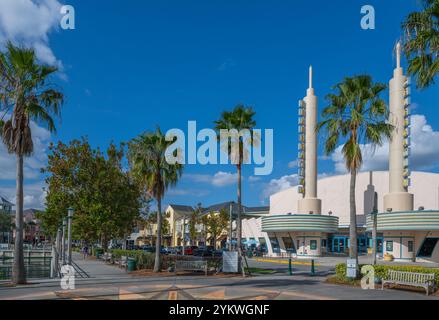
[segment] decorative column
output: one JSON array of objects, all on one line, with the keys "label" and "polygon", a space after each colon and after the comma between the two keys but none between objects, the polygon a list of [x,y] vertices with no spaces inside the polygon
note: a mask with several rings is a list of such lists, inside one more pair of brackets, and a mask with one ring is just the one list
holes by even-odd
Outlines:
[{"label": "decorative column", "polygon": [[309,67],[309,86],[306,97],[299,102],[299,186],[298,190],[304,197],[298,201],[298,214],[321,214],[321,200],[317,198],[317,136],[316,132],[317,122],[317,97],[315,96],[312,81],[312,66]]},{"label": "decorative column", "polygon": [[389,145],[389,193],[384,196],[384,210],[388,212],[409,211],[413,211],[413,194],[408,193],[408,188],[410,184],[410,174],[408,166],[408,162],[410,142],[410,116],[409,112],[410,100],[410,81],[408,77],[404,76],[401,64],[401,44],[398,42],[396,49],[397,64],[389,84],[389,104],[390,112],[389,121],[394,127]]}]

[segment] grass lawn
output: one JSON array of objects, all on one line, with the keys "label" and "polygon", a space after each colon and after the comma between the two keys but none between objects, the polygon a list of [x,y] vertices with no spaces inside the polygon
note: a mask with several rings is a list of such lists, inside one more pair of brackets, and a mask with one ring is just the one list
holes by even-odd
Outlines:
[{"label": "grass lawn", "polygon": [[269,269],[258,268],[254,267],[249,267],[251,268],[245,268],[245,272],[247,273],[250,272],[252,274],[271,274],[275,273],[275,270]]}]

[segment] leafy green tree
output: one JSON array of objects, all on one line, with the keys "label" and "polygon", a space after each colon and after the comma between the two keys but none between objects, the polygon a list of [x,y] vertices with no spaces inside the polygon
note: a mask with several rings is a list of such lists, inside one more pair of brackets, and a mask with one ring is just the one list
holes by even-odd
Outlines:
[{"label": "leafy green tree", "polygon": [[99,150],[92,149],[87,140],[74,140],[67,145],[59,141],[56,146],[51,144],[47,167],[42,171],[48,175],[46,179],[47,186],[46,212],[38,217],[42,220],[43,228],[51,234],[55,235],[69,207],[74,207],[75,211],[72,230],[75,238],[91,242],[100,241],[105,250],[110,239],[123,237],[132,230],[138,220],[141,207],[139,186],[132,181],[127,173],[123,171],[122,162],[124,154],[123,147],[118,148],[111,143],[105,155]]},{"label": "leafy green tree", "polygon": [[[0,102],[3,106],[2,110],[3,114],[0,123],[2,139],[7,148],[8,152],[15,155],[17,163],[16,178],[16,228],[14,262],[12,280],[14,284],[26,284],[26,277],[24,265],[23,246],[23,182],[24,178],[23,171],[24,157],[30,156],[33,152],[33,143],[30,122],[35,121],[46,126],[49,131],[54,132],[56,128],[53,117],[59,115],[61,106],[63,102],[63,94],[53,87],[50,77],[57,71],[56,67],[38,64],[34,50],[18,47],[9,42],[6,46],[5,52],[0,52]],[[9,119],[4,121],[6,114],[10,115]]]},{"label": "leafy green tree", "polygon": [[8,238],[9,238],[12,231],[12,229],[14,226],[13,222],[12,221],[11,216],[9,213],[5,212],[2,210],[0,210],[0,232],[2,235],[3,238],[5,233],[9,234]]},{"label": "leafy green tree", "polygon": [[182,173],[183,166],[177,163],[171,164],[166,160],[165,153],[167,149],[173,142],[167,141],[164,135],[158,127],[155,132],[147,132],[133,139],[129,144],[129,161],[131,174],[157,202],[157,220],[158,224],[157,233],[154,272],[160,272],[160,248],[162,233],[162,213],[161,203],[167,189],[172,186],[176,185]]},{"label": "leafy green tree", "polygon": [[404,50],[409,63],[408,73],[416,77],[418,88],[424,88],[434,83],[434,80],[439,70],[439,61],[437,60],[439,51],[439,0],[422,0],[423,4],[423,11],[410,13],[402,24],[404,44]]},{"label": "leafy green tree", "polygon": [[388,111],[386,104],[379,96],[382,91],[386,89],[386,84],[374,83],[369,75],[361,75],[353,77],[346,77],[342,82],[337,84],[334,88],[337,93],[326,95],[330,105],[324,108],[322,115],[323,121],[318,124],[318,130],[323,131],[326,136],[324,148],[327,155],[331,154],[338,147],[339,143],[343,143],[342,152],[347,170],[351,173],[350,186],[350,245],[349,252],[350,258],[358,260],[356,222],[356,203],[355,198],[356,176],[362,165],[363,160],[361,147],[366,143],[374,147],[382,145],[385,138],[390,138],[393,126],[387,123]]},{"label": "leafy green tree", "polygon": [[189,217],[189,234],[191,242],[192,247],[193,246],[195,245],[195,241],[198,235],[197,226],[198,225],[200,224],[201,220],[202,210],[200,202],[195,209],[192,211]]},{"label": "leafy green tree", "polygon": [[237,228],[237,243],[239,254],[241,254],[242,224],[241,218],[242,210],[242,185],[242,166],[248,158],[249,152],[246,146],[247,144],[259,141],[259,138],[254,134],[253,129],[256,125],[256,123],[254,119],[255,113],[251,107],[245,107],[242,105],[237,105],[232,112],[225,111],[221,114],[221,118],[215,122],[215,129],[221,136],[221,130],[236,130],[240,132],[247,129],[250,133],[250,137],[241,135],[237,138],[239,140],[231,142],[237,142],[239,146],[238,155],[229,145],[227,150],[222,150],[227,152],[234,163],[236,163],[238,177],[237,192],[238,211],[236,220]]},{"label": "leafy green tree", "polygon": [[203,217],[203,223],[205,223],[206,229],[207,231],[211,236],[213,244],[216,248],[217,239],[227,227],[229,222],[229,216],[226,211],[227,210],[222,209],[219,213],[210,212],[210,213],[204,216]]}]

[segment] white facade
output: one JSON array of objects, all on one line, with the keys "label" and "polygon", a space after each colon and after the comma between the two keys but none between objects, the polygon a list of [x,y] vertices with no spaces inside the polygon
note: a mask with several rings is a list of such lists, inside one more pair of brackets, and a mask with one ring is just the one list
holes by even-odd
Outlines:
[{"label": "white facade", "polygon": [[[334,216],[339,218],[339,228],[347,228],[350,222],[349,215],[350,208],[349,199],[349,192],[350,174],[341,175],[322,178],[318,180],[319,197],[322,201],[322,215],[327,216],[329,212]],[[426,237],[439,237],[439,230],[431,230],[430,232],[405,230],[407,231],[383,231],[383,254],[388,253],[394,255],[396,261],[405,261],[413,259],[420,261],[439,261],[439,244],[435,249],[431,257],[427,258],[422,257],[416,258],[417,253]],[[357,177],[356,190],[357,222],[359,227],[364,227],[366,223],[365,213],[369,213],[372,207],[370,193],[370,181],[372,177],[372,191],[377,192],[378,212],[385,212],[383,200],[385,194],[389,193],[389,173],[385,171],[378,171],[371,174],[367,172],[360,172]],[[417,210],[422,207],[423,211],[438,210],[439,206],[439,173],[417,172],[411,172],[411,185],[407,190],[414,195],[414,209]],[[270,198],[270,211],[268,217],[293,214],[297,212],[298,200],[303,197],[297,192],[299,187],[295,186],[274,194]],[[286,252],[284,238],[292,238],[298,255],[306,253],[307,256],[314,256],[310,246],[311,236],[319,239],[320,234],[316,233],[284,232],[275,232],[281,254]],[[279,254],[273,254],[268,234],[261,231],[261,218],[253,218],[243,221],[243,238],[258,240],[262,238],[267,245],[270,256]],[[392,252],[387,251],[387,242],[393,242]],[[321,245],[321,241],[317,241],[318,249],[324,253],[324,249]],[[408,247],[412,247],[410,253]]]},{"label": "white facade", "polygon": [[[350,209],[349,204],[349,194],[350,174],[322,178],[318,180],[319,196],[322,200],[322,214],[327,215],[330,210],[334,216],[339,217],[339,226],[348,226],[350,221],[349,216]],[[421,206],[428,210],[437,210],[439,207],[439,174],[424,172],[411,172],[411,186],[409,186],[409,192],[414,194],[414,207],[416,211]],[[270,214],[275,214],[277,215],[297,212],[297,201],[301,196],[297,191],[297,187],[293,187],[275,194],[270,197]],[[388,193],[389,187],[389,173],[386,171],[378,171],[373,173],[372,177],[375,190],[378,194],[378,212],[385,212],[383,201],[384,195]],[[358,221],[365,221],[364,214],[364,194],[369,183],[369,172],[362,172],[357,175],[356,190],[356,201]]]}]

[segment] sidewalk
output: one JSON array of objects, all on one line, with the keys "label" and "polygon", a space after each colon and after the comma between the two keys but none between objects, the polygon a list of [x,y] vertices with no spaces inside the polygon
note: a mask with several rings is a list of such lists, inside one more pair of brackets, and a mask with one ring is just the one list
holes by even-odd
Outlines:
[{"label": "sidewalk", "polygon": [[120,268],[115,265],[111,265],[107,264],[102,261],[91,258],[84,260],[81,253],[72,253],[72,257],[74,262],[84,271],[92,278],[112,278],[131,277],[125,270]]}]

